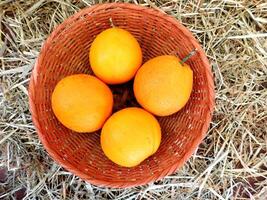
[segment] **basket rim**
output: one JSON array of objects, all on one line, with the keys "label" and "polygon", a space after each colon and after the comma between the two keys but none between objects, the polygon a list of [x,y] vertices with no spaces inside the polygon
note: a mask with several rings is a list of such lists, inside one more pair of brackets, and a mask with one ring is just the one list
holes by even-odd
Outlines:
[{"label": "basket rim", "polygon": [[[126,188],[143,185],[159,180],[173,173],[181,167],[191,156],[195,151],[206,135],[211,121],[215,103],[215,97],[213,77],[209,62],[201,46],[189,30],[173,17],[166,14],[162,11],[129,3],[104,3],[102,4],[97,4],[83,9],[68,18],[62,23],[55,28],[45,41],[37,58],[31,74],[28,91],[29,91],[29,109],[32,116],[32,120],[34,124],[40,140],[51,157],[61,166],[72,173],[78,176],[82,179],[98,186],[103,186],[115,188]],[[35,84],[38,80],[38,72],[40,67],[40,63],[44,56],[45,49],[47,49],[55,36],[69,23],[87,13],[91,13],[95,10],[102,9],[118,8],[136,10],[144,12],[154,16],[163,18],[182,31],[196,49],[198,49],[198,54],[204,65],[208,88],[208,99],[207,103],[210,111],[206,112],[205,123],[202,128],[198,137],[193,141],[191,146],[180,160],[170,167],[162,171],[161,174],[152,176],[150,178],[133,182],[113,181],[112,182],[92,177],[86,174],[69,163],[68,163],[50,147],[48,142],[44,134],[42,133],[46,131],[41,128],[41,124],[38,119],[36,107],[34,102],[35,100]]]}]

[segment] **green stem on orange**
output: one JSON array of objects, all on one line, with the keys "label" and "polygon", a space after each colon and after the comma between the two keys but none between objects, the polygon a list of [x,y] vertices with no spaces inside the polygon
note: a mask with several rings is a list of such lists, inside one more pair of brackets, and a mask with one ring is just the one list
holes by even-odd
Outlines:
[{"label": "green stem on orange", "polygon": [[180,62],[183,66],[184,64],[184,63],[194,55],[195,55],[195,54],[197,51],[197,49],[192,50],[191,53],[190,51],[188,55],[183,58]]}]

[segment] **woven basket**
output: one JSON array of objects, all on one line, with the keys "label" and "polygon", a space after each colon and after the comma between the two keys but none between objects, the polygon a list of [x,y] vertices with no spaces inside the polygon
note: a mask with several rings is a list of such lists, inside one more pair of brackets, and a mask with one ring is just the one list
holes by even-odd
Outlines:
[{"label": "woven basket", "polygon": [[[29,88],[29,100],[32,117],[40,139],[46,149],[53,159],[66,169],[85,180],[96,185],[122,188],[141,185],[158,180],[174,172],[185,163],[196,149],[204,137],[209,126],[214,105],[214,86],[210,66],[206,57],[198,42],[186,28],[173,18],[159,11],[131,4],[115,3],[96,5],[78,12],[56,28],[46,41],[43,46],[32,73]],[[111,26],[110,18],[115,26],[123,28],[129,31],[136,37],[140,44],[143,52],[144,62],[153,57],[165,54],[177,55],[181,58],[185,57],[189,52],[196,48],[198,49],[197,53],[187,61],[194,73],[194,83],[192,95],[186,106],[179,112],[171,116],[158,118],[162,129],[162,141],[159,149],[154,155],[147,159],[138,166],[133,168],[125,168],[112,163],[103,153],[100,146],[99,133],[89,133],[81,134],[75,133],[61,125],[54,115],[51,108],[51,94],[57,82],[68,75],[80,73],[92,74],[89,64],[88,52],[91,44],[97,34]],[[126,84],[110,87],[113,91],[116,104],[113,110],[118,110],[127,106],[137,106],[132,90],[132,82]]]}]

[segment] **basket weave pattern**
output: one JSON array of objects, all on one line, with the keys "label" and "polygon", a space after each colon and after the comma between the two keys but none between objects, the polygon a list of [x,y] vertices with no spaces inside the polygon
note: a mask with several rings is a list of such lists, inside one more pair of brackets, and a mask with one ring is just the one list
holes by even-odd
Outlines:
[{"label": "basket weave pattern", "polygon": [[[206,134],[210,122],[214,104],[214,89],[212,76],[207,58],[200,46],[189,31],[176,20],[159,11],[130,4],[113,3],[109,4],[101,4],[82,10],[68,19],[56,28],[44,44],[32,73],[29,90],[30,111],[40,139],[51,157],[65,168],[87,181],[97,185],[123,188],[145,184],[159,179],[174,172],[190,157]],[[193,92],[187,105],[179,112],[171,116],[158,118],[162,129],[162,140],[159,150],[152,156],[135,168],[125,168],[117,165],[108,160],[101,150],[99,138],[99,133],[89,133],[81,134],[75,133],[61,125],[54,115],[51,108],[51,94],[58,81],[71,74],[84,73],[92,74],[89,64],[88,54],[90,46],[97,34],[106,29],[111,27],[110,18],[114,25],[130,31],[140,43],[143,53],[144,62],[153,57],[166,54],[176,55],[183,59],[192,49],[198,48],[197,53],[187,61],[194,73],[194,81]],[[120,86],[112,86],[116,103],[115,110],[128,106],[136,106],[133,95],[131,82]]]}]

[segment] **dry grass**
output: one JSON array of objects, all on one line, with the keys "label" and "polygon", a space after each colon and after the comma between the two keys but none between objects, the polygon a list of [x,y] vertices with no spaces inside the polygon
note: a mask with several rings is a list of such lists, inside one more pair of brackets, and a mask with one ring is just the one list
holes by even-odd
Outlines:
[{"label": "dry grass", "polygon": [[216,109],[209,133],[195,154],[185,166],[176,173],[154,184],[124,190],[116,189],[100,188],[84,182],[79,178],[64,170],[50,159],[37,137],[28,108],[27,89],[30,73],[43,41],[56,25],[81,8],[95,4],[100,2],[87,0],[0,0],[0,20],[1,24],[0,43],[0,172],[0,199],[21,199],[26,194],[26,199],[138,199],[267,199],[267,63],[267,4],[265,0],[216,0],[210,1],[198,0],[156,0],[134,0],[130,2],[160,9],[178,19],[193,32],[202,44],[211,62],[215,78],[216,88]]}]

